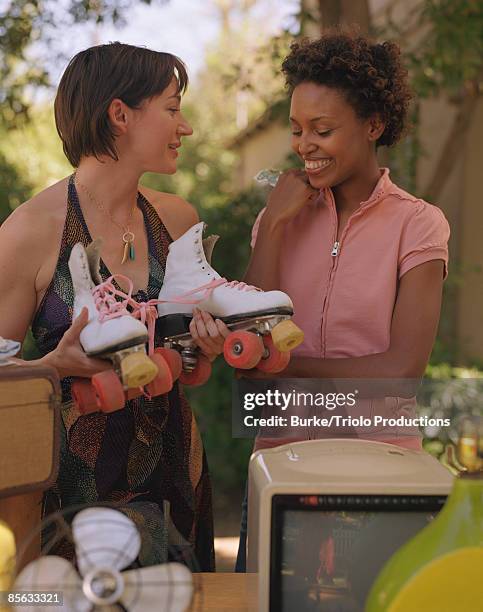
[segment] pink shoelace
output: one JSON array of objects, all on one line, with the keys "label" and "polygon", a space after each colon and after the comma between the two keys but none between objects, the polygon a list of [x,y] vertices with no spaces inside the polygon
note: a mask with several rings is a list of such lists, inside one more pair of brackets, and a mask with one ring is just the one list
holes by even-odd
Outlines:
[{"label": "pink shoelace", "polygon": [[[241,291],[261,291],[261,289],[239,281],[228,281],[224,278],[213,280],[180,296],[166,300],[152,299],[146,302],[138,302],[132,298],[133,284],[129,278],[120,274],[114,274],[93,289],[92,293],[99,315],[98,319],[100,322],[126,315],[135,317],[148,327],[148,352],[151,356],[154,351],[154,342],[155,322],[158,316],[156,305],[163,303],[198,304],[209,296],[215,288],[223,285]],[[112,282],[116,279],[123,281],[129,286],[127,293],[116,288]],[[203,292],[201,297],[194,299],[190,296]],[[116,299],[118,296],[121,300]]]}]

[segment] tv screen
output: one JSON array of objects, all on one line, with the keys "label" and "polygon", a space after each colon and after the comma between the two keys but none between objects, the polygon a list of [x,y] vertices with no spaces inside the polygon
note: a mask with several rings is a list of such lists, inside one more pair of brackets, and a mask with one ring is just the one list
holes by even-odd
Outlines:
[{"label": "tv screen", "polygon": [[372,585],[382,567],[395,551],[432,521],[446,500],[444,496],[402,495],[275,495],[272,501],[272,529],[270,597],[270,610],[280,612],[364,612],[364,603]]}]

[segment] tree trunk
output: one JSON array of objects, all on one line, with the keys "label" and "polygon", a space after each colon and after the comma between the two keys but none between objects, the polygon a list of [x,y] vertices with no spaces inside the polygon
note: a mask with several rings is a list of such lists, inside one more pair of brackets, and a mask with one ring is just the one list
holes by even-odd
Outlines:
[{"label": "tree trunk", "polygon": [[442,149],[432,177],[427,186],[424,192],[424,197],[431,202],[437,202],[446,183],[447,178],[450,176],[452,168],[460,155],[466,136],[467,131],[471,123],[472,118],[478,102],[479,97],[476,92],[468,93],[460,105],[452,126]]},{"label": "tree trunk", "polygon": [[362,33],[368,33],[370,28],[370,13],[368,0],[319,0],[320,20],[320,25],[321,31],[326,28],[343,25],[357,25],[360,29]]}]

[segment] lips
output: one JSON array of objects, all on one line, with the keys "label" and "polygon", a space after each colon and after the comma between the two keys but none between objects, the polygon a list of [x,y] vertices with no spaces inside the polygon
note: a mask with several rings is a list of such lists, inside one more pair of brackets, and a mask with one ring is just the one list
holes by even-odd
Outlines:
[{"label": "lips", "polygon": [[168,144],[168,148],[173,152],[174,157],[178,157],[179,154],[177,149],[182,146],[180,142],[175,142],[177,143]]}]

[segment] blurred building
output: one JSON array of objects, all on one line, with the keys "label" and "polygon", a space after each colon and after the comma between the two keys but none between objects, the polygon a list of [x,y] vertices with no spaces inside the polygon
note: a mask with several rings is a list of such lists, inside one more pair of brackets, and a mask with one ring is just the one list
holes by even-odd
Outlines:
[{"label": "blurred building", "polygon": [[[449,295],[446,300],[446,329],[442,330],[445,342],[453,341],[457,347],[457,358],[463,362],[483,362],[483,250],[482,246],[483,224],[483,211],[480,180],[483,155],[483,100],[480,96],[471,110],[470,123],[459,130],[456,122],[459,106],[442,98],[421,99],[418,133],[418,140],[423,152],[417,159],[413,192],[422,197],[436,181],[438,196],[435,203],[443,210],[451,225]],[[264,114],[238,134],[231,147],[240,155],[235,180],[239,190],[253,185],[253,177],[262,168],[276,167],[283,163],[291,151],[288,121],[288,105],[285,97],[273,102]],[[421,0],[371,0],[369,4],[373,27],[382,28],[389,17],[396,22],[406,23],[411,8]],[[442,174],[434,174],[453,134],[455,135],[454,146],[460,150]],[[415,45],[423,32],[415,25],[414,29],[407,32],[404,45]],[[307,23],[305,35],[317,36],[320,31],[320,20]],[[305,7],[313,11],[317,19],[318,0],[305,0]],[[381,165],[387,164],[387,152],[381,150]]]}]

